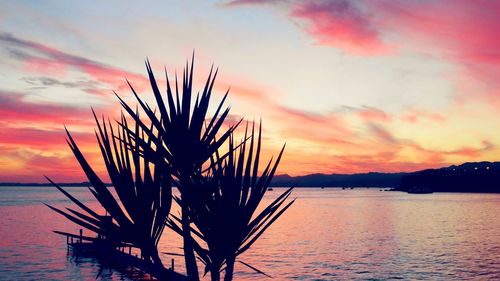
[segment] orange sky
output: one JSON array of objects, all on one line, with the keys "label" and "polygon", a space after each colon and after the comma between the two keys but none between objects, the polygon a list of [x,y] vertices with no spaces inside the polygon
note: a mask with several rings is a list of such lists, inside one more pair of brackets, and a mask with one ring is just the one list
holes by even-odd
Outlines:
[{"label": "orange sky", "polygon": [[327,0],[281,1],[238,0],[234,1],[205,1],[184,3],[164,1],[143,7],[138,3],[107,2],[93,7],[81,3],[5,1],[0,7],[0,181],[43,182],[43,175],[48,175],[59,181],[85,181],[65,142],[63,126],[67,125],[94,165],[102,167],[95,140],[91,106],[99,113],[114,119],[121,111],[112,90],[127,98],[132,95],[124,83],[127,77],[146,100],[151,98],[145,75],[144,59],[149,58],[158,77],[163,77],[164,65],[170,72],[181,71],[186,58],[196,49],[196,83],[203,84],[212,63],[220,68],[215,95],[216,100],[230,87],[231,119],[263,120],[266,157],[276,154],[285,141],[288,145],[279,172],[294,175],[313,173],[353,173],[373,171],[410,171],[469,161],[498,160],[500,155],[499,111],[500,51],[500,3],[493,1],[368,1]]}]

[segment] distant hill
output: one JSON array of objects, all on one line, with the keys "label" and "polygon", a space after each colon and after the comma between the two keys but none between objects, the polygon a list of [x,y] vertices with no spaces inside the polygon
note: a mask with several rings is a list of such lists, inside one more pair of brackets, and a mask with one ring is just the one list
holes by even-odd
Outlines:
[{"label": "distant hill", "polygon": [[404,191],[414,188],[421,188],[428,189],[435,192],[483,192],[500,193],[500,162],[470,162],[459,165],[453,165],[448,167],[437,169],[429,169],[405,175],[401,178],[401,183],[397,190]]},{"label": "distant hill", "polygon": [[292,177],[288,175],[278,175],[274,177],[271,186],[286,186],[309,187],[398,187],[402,177],[409,173],[385,173],[369,172],[371,173],[347,174],[313,174],[302,176]]}]

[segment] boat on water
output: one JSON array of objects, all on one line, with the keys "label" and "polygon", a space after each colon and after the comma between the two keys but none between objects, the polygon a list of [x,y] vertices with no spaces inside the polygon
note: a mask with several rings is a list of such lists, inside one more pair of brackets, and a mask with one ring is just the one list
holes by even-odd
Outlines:
[{"label": "boat on water", "polygon": [[273,189],[274,188],[270,187],[269,186],[268,191],[273,191]]}]

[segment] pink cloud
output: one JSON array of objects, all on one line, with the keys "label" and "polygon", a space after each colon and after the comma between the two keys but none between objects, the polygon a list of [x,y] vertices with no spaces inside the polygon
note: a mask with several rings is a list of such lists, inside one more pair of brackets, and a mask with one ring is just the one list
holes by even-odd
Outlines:
[{"label": "pink cloud", "polygon": [[38,103],[30,102],[25,100],[25,94],[0,91],[0,114],[2,117],[1,123],[13,124],[21,122],[37,122],[38,124],[49,123],[61,126],[64,124],[89,125],[92,123],[91,117],[90,108],[83,108],[46,103]]},{"label": "pink cloud", "polygon": [[217,90],[221,92],[225,92],[229,89],[230,96],[233,96],[254,102],[264,103],[266,104],[270,104],[274,103],[271,98],[268,90],[258,86],[253,83],[245,81],[241,81],[237,83],[232,83],[224,81],[226,80],[219,79],[215,86]]},{"label": "pink cloud", "polygon": [[26,59],[25,64],[25,70],[28,72],[34,72],[48,75],[59,76],[64,77],[67,73],[67,69],[65,64],[61,62],[51,60],[44,58],[35,57],[31,57]]},{"label": "pink cloud", "polygon": [[[341,115],[333,113],[327,114],[322,114],[314,113],[277,105],[273,109],[274,118],[281,120],[281,124],[291,129],[290,131],[302,132],[306,131],[310,132],[307,136],[322,135],[335,135],[342,139],[353,138],[354,134]],[[316,133],[312,135],[310,133],[314,130]]]},{"label": "pink cloud", "polygon": [[[373,1],[359,2],[343,0],[308,0],[289,5],[290,15],[294,18],[302,19],[309,23],[306,27],[308,33],[319,41],[319,43],[346,50],[356,50],[369,55],[378,55],[382,53],[377,51],[391,49],[388,45],[409,48],[413,46],[419,50],[435,54],[444,54],[447,58],[464,64],[478,72],[484,72],[487,79],[498,80],[500,72],[496,67],[489,67],[500,63],[500,31],[498,27],[500,23],[500,3],[496,1],[481,0],[477,1],[457,0],[427,1]],[[391,42],[383,38],[386,33],[393,33]]]},{"label": "pink cloud", "polygon": [[364,121],[369,122],[376,122],[374,121],[383,122],[389,122],[393,119],[390,115],[383,111],[375,108],[369,107],[363,107],[357,111],[357,113]]},{"label": "pink cloud", "polygon": [[74,68],[89,75],[98,81],[113,87],[112,89],[117,89],[125,85],[124,77],[128,79],[139,89],[142,89],[148,82],[144,75],[135,73],[79,56],[71,54],[55,48],[37,42],[21,39],[7,33],[0,33],[0,42],[8,46],[17,48],[11,51],[14,57],[26,63],[26,69],[42,73],[63,76],[66,72],[68,68]]},{"label": "pink cloud", "polygon": [[317,40],[320,45],[325,45],[342,49],[349,53],[361,55],[365,55],[384,54],[390,51],[391,47],[384,43],[379,32],[374,26],[366,12],[356,5],[354,1],[341,0],[323,1],[319,1],[307,0],[309,1],[298,2],[292,5],[290,14],[292,18],[298,18],[306,21],[306,31]]},{"label": "pink cloud", "polygon": [[[0,172],[0,182],[46,182],[43,176],[48,175],[59,181],[68,182],[79,182],[86,181],[85,176],[74,157],[69,153],[59,153],[63,149],[54,147],[46,148],[43,151],[31,149],[19,149],[19,146],[15,147],[1,144],[0,147],[0,162],[2,165]],[[98,159],[98,152],[85,153],[86,157],[93,163],[101,164],[96,166],[98,171],[102,174],[103,165],[102,160]]]},{"label": "pink cloud", "polygon": [[441,123],[446,122],[447,118],[441,114],[439,113],[422,110],[421,110],[412,109],[407,112],[402,114],[399,118],[404,122],[411,123],[415,123],[424,119],[439,123]]},{"label": "pink cloud", "polygon": [[446,154],[453,155],[457,155],[472,158],[477,158],[481,156],[483,152],[487,152],[490,151],[495,148],[495,145],[489,141],[485,140],[484,139],[481,143],[482,146],[478,148],[470,147],[462,147],[451,151],[447,151]]},{"label": "pink cloud", "polygon": [[[66,135],[63,129],[57,130],[46,130],[31,128],[15,128],[3,126],[0,126],[2,133],[0,137],[0,142],[2,145],[6,145],[28,147],[32,147],[37,149],[52,148],[58,148],[67,151],[65,139]],[[79,139],[83,143],[96,143],[94,134],[91,131],[87,133],[73,133],[73,135]]]}]

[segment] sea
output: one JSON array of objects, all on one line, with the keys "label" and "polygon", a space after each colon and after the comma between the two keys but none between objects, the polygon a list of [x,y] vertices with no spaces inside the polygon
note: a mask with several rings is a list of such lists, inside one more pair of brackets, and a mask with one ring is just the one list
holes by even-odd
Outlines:
[{"label": "sea", "polygon": [[[443,193],[417,194],[383,191],[376,188],[359,188],[343,190],[339,188],[296,188],[290,198],[297,198],[291,208],[270,227],[251,249],[239,256],[239,260],[260,270],[277,280],[500,280],[500,194]],[[77,233],[80,228],[47,207],[44,203],[61,208],[76,207],[53,187],[0,186],[0,280],[149,280],[148,276],[129,268],[118,269],[109,266],[91,257],[74,257],[67,246],[65,237],[55,234],[53,230]],[[161,239],[159,247],[164,264],[170,267],[173,261],[175,271],[184,272],[183,258],[174,254],[182,252],[182,243],[180,237],[167,229]],[[236,263],[234,280],[272,280],[241,263]],[[65,187],[69,192],[90,206],[102,211],[86,187]],[[266,194],[262,204],[268,203],[286,189],[275,188]],[[178,207],[174,207],[172,212],[179,213]],[[84,230],[84,235],[94,235]],[[208,274],[202,280],[209,280]],[[200,273],[205,269],[200,265]]]}]

